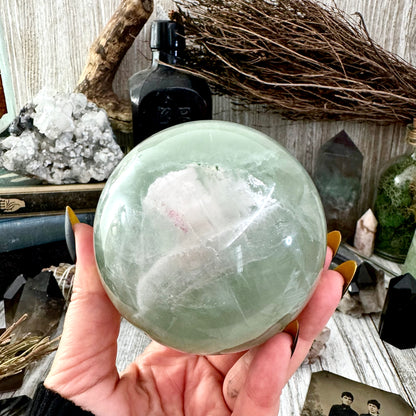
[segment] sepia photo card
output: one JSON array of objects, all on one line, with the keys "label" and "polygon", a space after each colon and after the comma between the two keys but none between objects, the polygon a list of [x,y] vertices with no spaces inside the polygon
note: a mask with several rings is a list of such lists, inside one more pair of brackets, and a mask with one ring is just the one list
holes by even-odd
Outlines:
[{"label": "sepia photo card", "polygon": [[375,415],[384,416],[413,416],[414,413],[412,407],[399,395],[375,388],[343,377],[326,371],[320,371],[312,374],[311,380],[304,406],[301,416],[371,416]]}]

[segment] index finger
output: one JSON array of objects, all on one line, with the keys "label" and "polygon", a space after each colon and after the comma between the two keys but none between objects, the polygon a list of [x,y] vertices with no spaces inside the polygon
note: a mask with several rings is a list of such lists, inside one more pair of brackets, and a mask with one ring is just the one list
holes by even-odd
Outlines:
[{"label": "index finger", "polygon": [[299,327],[299,332],[297,344],[289,368],[289,377],[293,374],[305,358],[315,338],[320,334],[337,307],[342,295],[344,283],[344,279],[342,275],[334,270],[324,270],[321,276],[316,289],[309,301],[298,317]]}]

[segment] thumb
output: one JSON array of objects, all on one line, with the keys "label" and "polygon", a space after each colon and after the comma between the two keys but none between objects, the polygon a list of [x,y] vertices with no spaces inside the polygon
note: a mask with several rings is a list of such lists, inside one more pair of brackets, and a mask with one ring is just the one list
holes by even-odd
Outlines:
[{"label": "thumb", "polygon": [[[76,328],[71,328],[72,332],[72,337],[78,336],[80,342],[85,335],[89,338],[105,329],[118,332],[120,319],[120,316],[108,297],[101,282],[101,279],[96,265],[93,242],[93,228],[88,225],[79,223],[74,225],[74,230],[76,245],[77,260],[76,269],[74,280],[73,292],[67,315],[66,323],[72,323],[74,320]],[[88,334],[80,331],[84,331],[84,325],[78,325],[82,322],[86,322],[88,327]]]},{"label": "thumb", "polygon": [[75,223],[73,227],[76,245],[76,255],[77,261],[76,266],[76,270],[73,289],[75,293],[94,293],[102,296],[106,295],[100,279],[99,273],[96,265],[94,252],[93,237],[93,228],[87,224]]},{"label": "thumb", "polygon": [[287,376],[290,360],[292,337],[286,333],[282,332],[271,338],[263,344],[250,350],[238,360],[234,367],[231,369],[224,382],[225,396],[228,405],[233,411],[232,415],[245,416],[267,416],[276,415],[279,409],[280,397],[281,392],[287,381]]},{"label": "thumb", "polygon": [[95,261],[93,242],[93,228],[87,225],[78,223],[74,225],[77,259],[72,298],[67,311],[61,341],[52,368],[45,382],[45,386],[58,392],[65,397],[70,398],[88,390],[101,381],[111,379],[113,384],[118,377],[115,363],[117,351],[117,339],[121,317],[109,299],[102,285]]}]

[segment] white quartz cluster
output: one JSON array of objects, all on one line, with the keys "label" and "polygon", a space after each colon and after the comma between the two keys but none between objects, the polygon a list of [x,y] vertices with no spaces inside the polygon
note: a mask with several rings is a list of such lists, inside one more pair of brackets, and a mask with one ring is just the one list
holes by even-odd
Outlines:
[{"label": "white quartz cluster", "polygon": [[87,99],[85,95],[80,93],[58,93],[46,89],[40,91],[22,110],[9,129],[11,135],[0,141],[0,165],[9,170],[27,175],[34,176],[53,184],[87,183],[92,180],[101,181],[106,180],[124,155],[116,141],[106,112]]}]

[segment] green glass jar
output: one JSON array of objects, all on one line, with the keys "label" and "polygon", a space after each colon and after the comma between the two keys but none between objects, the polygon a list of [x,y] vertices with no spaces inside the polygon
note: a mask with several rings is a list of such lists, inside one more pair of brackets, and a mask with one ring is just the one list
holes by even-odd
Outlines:
[{"label": "green glass jar", "polygon": [[394,159],[381,172],[379,179],[374,206],[374,212],[378,222],[374,252],[381,257],[399,263],[404,263],[414,234],[416,226],[416,130],[415,125],[407,125],[406,141],[413,146],[411,152]]}]

